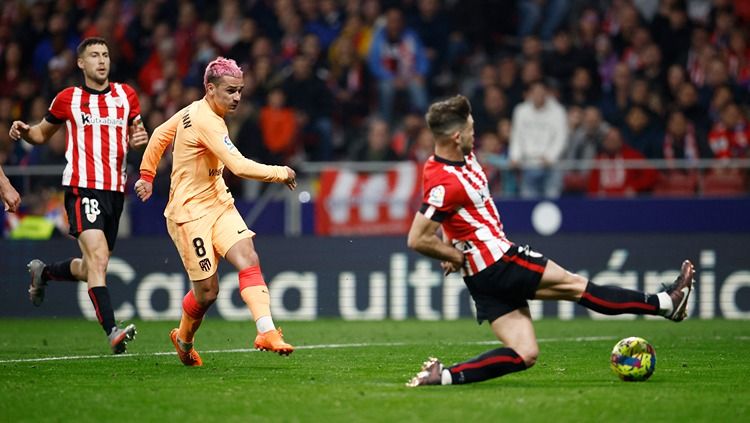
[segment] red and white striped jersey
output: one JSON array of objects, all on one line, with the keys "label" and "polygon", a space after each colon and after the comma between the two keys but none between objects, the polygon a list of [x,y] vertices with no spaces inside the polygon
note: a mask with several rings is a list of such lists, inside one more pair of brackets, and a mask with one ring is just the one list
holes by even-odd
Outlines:
[{"label": "red and white striped jersey", "polygon": [[66,123],[67,132],[66,165],[62,179],[62,185],[74,187],[124,192],[126,178],[125,174],[128,130],[129,125],[140,116],[140,106],[136,92],[129,85],[111,82],[108,88],[102,91],[93,90],[87,87],[69,87],[57,94],[50,107],[45,119],[54,124]]},{"label": "red and white striped jersey", "polygon": [[444,233],[453,245],[464,252],[466,263],[462,271],[463,276],[469,276],[479,272],[502,258],[505,252],[511,247],[511,243],[505,236],[499,214],[490,194],[487,177],[472,152],[463,162],[453,162],[433,155],[425,162],[423,177],[424,198],[420,212],[428,218],[441,223]]}]

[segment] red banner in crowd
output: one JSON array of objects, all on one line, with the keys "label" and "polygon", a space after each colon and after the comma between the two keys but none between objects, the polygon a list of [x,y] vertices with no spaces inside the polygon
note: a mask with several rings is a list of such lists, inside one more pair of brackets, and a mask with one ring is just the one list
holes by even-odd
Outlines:
[{"label": "red banner in crowd", "polygon": [[361,172],[344,169],[328,169],[321,172],[320,183],[320,191],[316,205],[316,235],[385,235],[406,234],[413,219],[414,214],[418,207],[421,196],[421,170],[417,164],[412,162],[400,162],[384,172]]}]

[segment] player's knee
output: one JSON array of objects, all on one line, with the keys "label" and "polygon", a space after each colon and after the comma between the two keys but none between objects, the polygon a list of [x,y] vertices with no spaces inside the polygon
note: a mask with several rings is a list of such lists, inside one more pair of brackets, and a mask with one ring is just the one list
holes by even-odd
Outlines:
[{"label": "player's knee", "polygon": [[88,259],[82,261],[82,270],[87,273],[92,270],[98,273],[106,273],[107,265],[108,267],[109,255],[107,254],[97,254],[95,253],[88,257]]},{"label": "player's knee", "polygon": [[259,257],[256,251],[252,250],[248,255],[249,265],[252,266],[256,266],[260,264],[259,261]]},{"label": "player's knee", "polygon": [[570,281],[566,286],[568,287],[568,296],[569,296],[575,299],[579,299],[585,291],[588,281],[588,279],[578,274],[569,273]]},{"label": "player's knee", "polygon": [[523,360],[527,368],[531,367],[536,363],[539,353],[538,346],[534,345],[535,346],[528,346],[520,351],[516,351]]},{"label": "player's knee", "polygon": [[218,295],[218,289],[205,289],[201,290],[195,290],[195,296],[196,302],[203,308],[207,308],[211,306],[216,300]]},{"label": "player's knee", "polygon": [[208,307],[213,304],[216,300],[218,296],[218,290],[210,290],[206,292],[205,292],[201,301],[200,302],[202,307]]}]

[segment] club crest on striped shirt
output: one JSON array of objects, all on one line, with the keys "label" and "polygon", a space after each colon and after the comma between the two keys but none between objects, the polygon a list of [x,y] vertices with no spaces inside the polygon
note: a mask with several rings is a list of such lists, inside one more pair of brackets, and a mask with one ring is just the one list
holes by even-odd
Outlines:
[{"label": "club crest on striped shirt", "polygon": [[444,203],[445,197],[445,188],[441,185],[433,187],[430,191],[428,198],[428,204],[432,205],[436,207],[442,207]]}]

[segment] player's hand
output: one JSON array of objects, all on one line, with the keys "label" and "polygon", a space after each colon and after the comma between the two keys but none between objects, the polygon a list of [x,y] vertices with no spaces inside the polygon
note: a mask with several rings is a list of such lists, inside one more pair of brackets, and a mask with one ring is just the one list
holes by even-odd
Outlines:
[{"label": "player's hand", "polygon": [[294,170],[287,166],[284,167],[286,168],[288,177],[287,178],[284,182],[290,190],[294,190],[295,189],[297,185],[296,180],[296,173]]},{"label": "player's hand", "polygon": [[460,259],[449,261],[442,261],[440,264],[442,269],[445,276],[449,275],[450,273],[457,272],[461,270],[465,262],[465,258],[463,254],[464,253],[460,253]]},{"label": "player's hand", "polygon": [[134,125],[129,138],[129,143],[131,148],[136,149],[142,149],[147,145],[149,140],[148,135],[145,129],[142,125]]},{"label": "player's hand", "polygon": [[4,205],[4,210],[8,212],[16,212],[21,202],[20,196],[16,190],[8,183],[0,183],[0,196]]},{"label": "player's hand", "polygon": [[9,131],[9,136],[12,141],[16,141],[21,139],[25,137],[28,133],[30,129],[30,126],[24,122],[18,120],[13,122]]},{"label": "player's hand", "polygon": [[135,192],[138,198],[143,202],[147,201],[151,196],[153,192],[153,184],[142,179],[140,179],[135,183],[134,188]]},{"label": "player's hand", "polygon": [[452,273],[460,271],[462,265],[457,265],[456,263],[447,261],[444,261],[440,263],[444,276],[446,276]]}]

